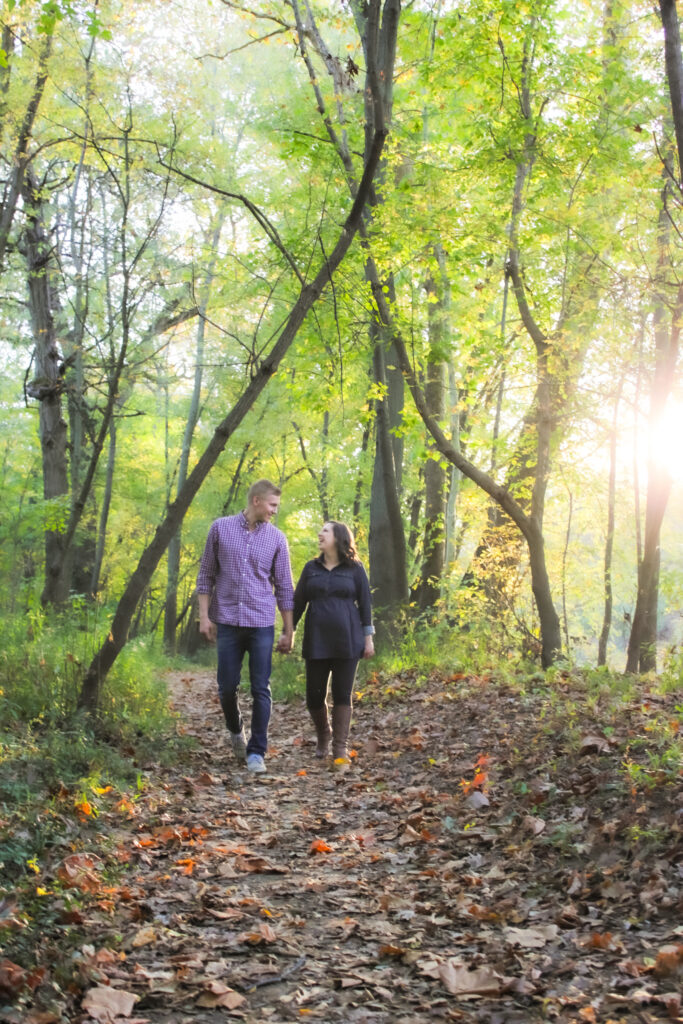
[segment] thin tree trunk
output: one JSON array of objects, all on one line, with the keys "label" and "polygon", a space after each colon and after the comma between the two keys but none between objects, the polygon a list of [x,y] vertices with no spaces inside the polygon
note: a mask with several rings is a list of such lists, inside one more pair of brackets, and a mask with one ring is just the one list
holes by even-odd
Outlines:
[{"label": "thin tree trunk", "polygon": [[[23,195],[26,211],[25,248],[27,265],[29,302],[35,346],[35,377],[27,387],[28,394],[39,401],[39,429],[41,442],[44,498],[50,500],[66,496],[69,491],[67,457],[67,426],[62,414],[63,375],[61,358],[57,344],[53,312],[53,301],[50,277],[51,246],[44,220],[44,209],[38,186],[30,169],[26,168],[23,183]],[[69,576],[65,569],[65,535],[61,528],[50,528],[45,532],[45,575],[43,603],[63,604],[69,597]]]},{"label": "thin tree trunk", "polygon": [[[409,592],[406,565],[406,547],[398,484],[399,472],[396,465],[389,405],[383,398],[375,402],[376,449],[371,488],[369,545],[370,553],[370,584],[373,591],[373,600],[378,611],[377,624],[380,633],[391,628],[398,607],[407,601]],[[382,387],[386,387],[386,361],[384,344],[376,339],[373,359],[374,379]],[[374,325],[376,335],[380,333],[378,326]]]},{"label": "thin tree trunk", "polygon": [[11,168],[8,186],[5,191],[0,209],[0,271],[3,266],[11,229],[19,198],[25,190],[25,176],[31,159],[28,153],[28,147],[32,134],[35,120],[43,95],[48,76],[48,62],[52,47],[52,35],[43,38],[39,58],[38,71],[33,89],[28,102],[15,147],[10,163]]},{"label": "thin tree trunk", "polygon": [[109,514],[113,492],[113,485],[116,457],[117,433],[117,426],[116,419],[112,418],[109,433],[108,452],[104,491],[101,505],[95,554],[90,583],[90,592],[93,596],[97,594],[100,588],[100,579],[103,563]]},{"label": "thin tree trunk", "polygon": [[364,489],[364,480],[363,467],[364,457],[367,451],[369,443],[371,430],[371,423],[369,421],[364,424],[361,440],[361,453],[358,463],[358,471],[356,479],[352,517],[353,527],[354,534],[358,534],[360,523],[360,516]]},{"label": "thin tree trunk", "polygon": [[603,578],[604,586],[604,606],[603,621],[599,639],[597,664],[604,667],[607,662],[607,646],[612,623],[613,603],[612,568],[615,525],[616,491],[616,478],[619,407],[623,385],[623,378],[619,383],[615,399],[610,437],[610,456],[607,501],[607,524],[605,545]]}]

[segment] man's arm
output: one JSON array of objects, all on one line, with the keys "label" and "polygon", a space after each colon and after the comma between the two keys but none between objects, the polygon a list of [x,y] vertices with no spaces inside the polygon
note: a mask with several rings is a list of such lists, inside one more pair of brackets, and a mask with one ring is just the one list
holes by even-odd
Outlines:
[{"label": "man's arm", "polygon": [[282,610],[281,613],[283,624],[283,629],[277,644],[276,650],[281,653],[290,653],[292,649],[294,629],[293,622],[293,609]]},{"label": "man's arm", "polygon": [[283,628],[275,650],[281,653],[288,653],[292,651],[294,630],[293,621],[294,591],[291,567],[287,542],[283,535],[282,541],[275,555],[273,566],[273,586],[278,608],[282,618]]},{"label": "man's arm", "polygon": [[216,639],[216,624],[209,619],[209,611],[210,595],[205,593],[198,593],[199,621],[199,630],[201,634],[205,636],[208,641],[213,643]]}]

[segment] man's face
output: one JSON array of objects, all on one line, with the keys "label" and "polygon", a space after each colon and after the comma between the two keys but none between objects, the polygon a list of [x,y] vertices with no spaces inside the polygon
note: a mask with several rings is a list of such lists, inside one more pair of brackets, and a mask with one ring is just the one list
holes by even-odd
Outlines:
[{"label": "man's face", "polygon": [[255,497],[253,501],[255,516],[257,522],[269,522],[276,514],[278,510],[280,502],[280,495],[269,494],[268,495]]}]

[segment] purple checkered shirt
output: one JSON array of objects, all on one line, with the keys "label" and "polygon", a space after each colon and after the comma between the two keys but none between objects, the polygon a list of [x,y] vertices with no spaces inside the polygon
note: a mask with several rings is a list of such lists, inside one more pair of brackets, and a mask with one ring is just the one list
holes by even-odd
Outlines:
[{"label": "purple checkered shirt", "polygon": [[293,583],[287,542],[283,533],[270,523],[259,523],[250,531],[244,513],[215,520],[210,528],[197,579],[197,593],[210,594],[209,617],[213,622],[244,627],[267,627],[274,625],[276,604],[281,612],[293,609]]}]

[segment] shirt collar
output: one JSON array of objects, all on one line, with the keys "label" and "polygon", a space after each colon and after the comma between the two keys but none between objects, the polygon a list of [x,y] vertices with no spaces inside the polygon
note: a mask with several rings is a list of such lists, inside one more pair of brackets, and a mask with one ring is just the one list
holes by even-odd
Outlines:
[{"label": "shirt collar", "polygon": [[249,522],[245,515],[244,510],[241,510],[239,514],[240,519],[239,520],[241,526],[245,529],[250,532],[254,532],[259,530],[264,524],[263,522],[256,522],[252,531],[250,528]]}]

